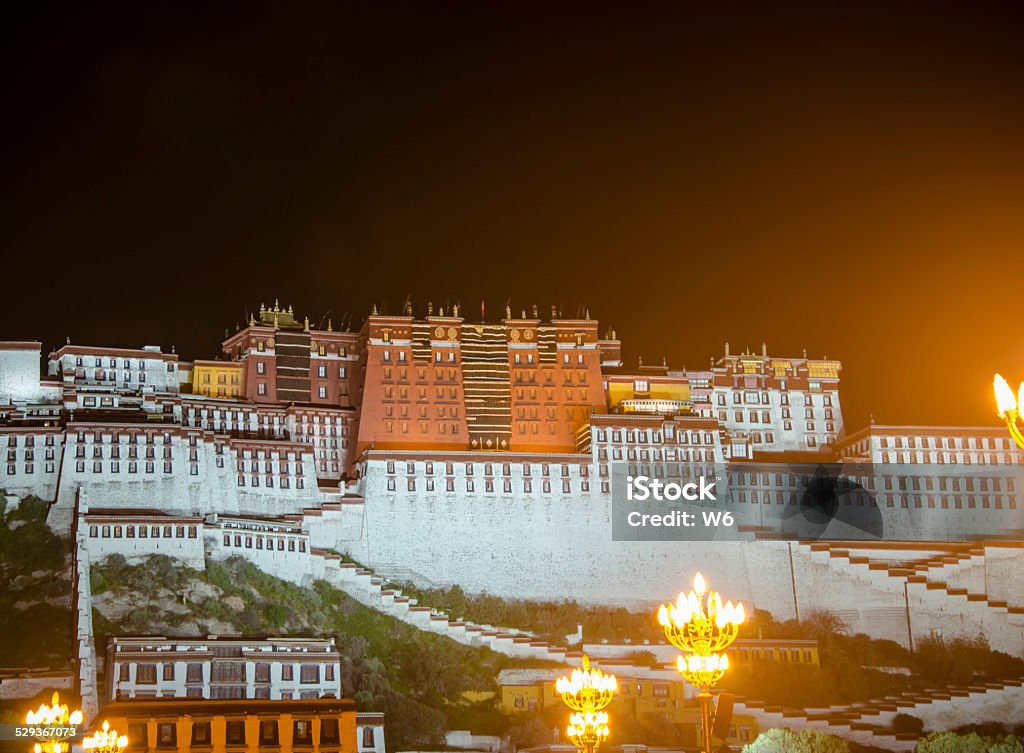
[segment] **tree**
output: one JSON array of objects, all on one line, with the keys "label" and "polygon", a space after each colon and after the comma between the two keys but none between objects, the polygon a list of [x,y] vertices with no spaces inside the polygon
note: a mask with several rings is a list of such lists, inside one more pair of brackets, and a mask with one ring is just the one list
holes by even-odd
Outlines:
[{"label": "tree", "polygon": [[743,753],[849,753],[849,746],[845,740],[821,732],[817,730],[805,729],[798,733],[784,729],[771,729],[763,732],[750,744],[744,746]]},{"label": "tree", "polygon": [[895,716],[892,721],[892,728],[895,733],[912,733],[919,734],[923,731],[924,725],[923,720],[912,715],[901,713]]},{"label": "tree", "polygon": [[960,734],[953,732],[943,732],[931,734],[920,740],[915,748],[915,753],[1022,753],[1024,749],[1019,738],[1012,736],[998,738],[984,737],[972,732],[968,734]]}]

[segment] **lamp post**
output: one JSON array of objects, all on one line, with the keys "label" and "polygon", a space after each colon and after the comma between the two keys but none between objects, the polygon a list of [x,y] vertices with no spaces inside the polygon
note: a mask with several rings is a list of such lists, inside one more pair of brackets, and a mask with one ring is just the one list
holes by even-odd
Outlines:
[{"label": "lamp post", "polygon": [[716,591],[708,591],[703,576],[697,572],[690,593],[684,596],[681,592],[675,604],[661,605],[657,614],[659,623],[664,629],[667,639],[676,647],[690,655],[677,657],[677,669],[683,677],[698,689],[698,702],[700,706],[702,749],[705,753],[711,753],[711,731],[714,715],[711,689],[722,677],[729,667],[728,658],[723,652],[736,638],[745,616],[742,604],[724,603]]},{"label": "lamp post", "polygon": [[70,736],[61,737],[56,728],[78,727],[83,723],[83,715],[81,710],[70,711],[68,705],[60,703],[59,692],[54,692],[51,701],[52,705],[42,704],[36,711],[28,710],[25,720],[26,724],[48,728],[49,732],[40,735],[45,741],[35,743],[33,749],[34,753],[67,753],[69,747],[65,739]]},{"label": "lamp post", "polygon": [[618,683],[614,675],[608,674],[595,667],[591,667],[589,659],[585,654],[582,659],[582,668],[573,670],[569,677],[563,676],[556,681],[556,689],[563,701],[574,713],[570,714],[570,720],[567,730],[567,736],[582,753],[594,753],[602,742],[608,739],[609,731],[609,714],[602,710],[608,706],[618,689]]},{"label": "lamp post", "polygon": [[128,746],[128,738],[124,735],[119,736],[116,730],[111,729],[108,721],[104,720],[102,724],[101,730],[95,731],[92,736],[85,738],[82,743],[83,748],[87,751],[92,751],[95,753],[120,753]]},{"label": "lamp post", "polygon": [[1024,433],[1019,422],[1021,417],[1020,411],[1024,404],[1024,381],[1020,385],[1016,396],[1005,378],[997,373],[994,378],[994,389],[998,415],[1004,421],[1011,436],[1020,448],[1024,449]]}]

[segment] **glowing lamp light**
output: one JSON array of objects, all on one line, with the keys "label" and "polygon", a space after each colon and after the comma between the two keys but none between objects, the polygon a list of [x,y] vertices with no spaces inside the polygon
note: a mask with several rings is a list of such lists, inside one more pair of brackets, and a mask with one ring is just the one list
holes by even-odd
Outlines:
[{"label": "glowing lamp light", "polygon": [[[25,723],[31,725],[62,726],[79,726],[83,723],[84,718],[81,710],[70,711],[68,705],[60,702],[59,693],[55,692],[51,699],[51,705],[43,704],[36,710],[29,710],[26,714]],[[67,753],[69,744],[58,739],[52,739],[42,743],[36,743],[33,748],[34,753]]]},{"label": "glowing lamp light", "polygon": [[[1002,419],[1007,413],[1016,412],[1019,404],[1018,395],[1015,395],[1007,380],[999,374],[996,374],[994,378],[994,389],[998,414]],[[1024,390],[1024,383],[1022,383],[1019,389]]]},{"label": "glowing lamp light", "polygon": [[1024,449],[1024,435],[1018,422],[1020,417],[1020,411],[1024,403],[1024,381],[1019,385],[1018,393],[1015,394],[1006,379],[999,374],[995,374],[993,384],[997,410],[997,414],[1005,423],[1008,431],[1018,446]]},{"label": "glowing lamp light", "polygon": [[94,732],[92,736],[85,738],[82,742],[82,746],[85,750],[97,753],[119,753],[127,747],[128,743],[128,738],[124,735],[118,735],[116,731],[110,728],[109,722],[105,720],[102,724],[101,730]]},{"label": "glowing lamp light", "polygon": [[724,601],[717,591],[710,590],[702,574],[698,572],[694,577],[692,590],[687,594],[680,593],[675,604],[662,604],[657,611],[657,619],[670,643],[689,655],[677,657],[676,668],[682,676],[699,690],[697,698],[701,709],[701,726],[702,748],[705,753],[712,753],[711,732],[713,716],[712,687],[722,678],[729,667],[728,656],[723,652],[737,637],[740,625],[746,620],[743,604]]},{"label": "glowing lamp light", "polygon": [[608,705],[618,688],[616,676],[603,672],[590,664],[589,657],[583,655],[581,669],[574,669],[569,677],[563,676],[556,681],[555,687],[565,703],[573,710],[584,713],[598,711]]}]

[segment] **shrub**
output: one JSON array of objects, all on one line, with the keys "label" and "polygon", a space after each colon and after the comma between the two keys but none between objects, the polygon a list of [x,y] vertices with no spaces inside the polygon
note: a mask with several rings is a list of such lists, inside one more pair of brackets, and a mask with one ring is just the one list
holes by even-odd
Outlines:
[{"label": "shrub", "polygon": [[892,730],[897,733],[910,733],[919,734],[923,731],[924,725],[923,720],[912,715],[900,713],[895,716],[892,722]]}]

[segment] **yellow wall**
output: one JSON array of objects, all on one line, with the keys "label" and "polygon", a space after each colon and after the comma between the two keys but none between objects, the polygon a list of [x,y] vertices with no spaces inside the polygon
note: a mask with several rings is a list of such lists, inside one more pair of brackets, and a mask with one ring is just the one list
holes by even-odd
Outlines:
[{"label": "yellow wall", "polygon": [[232,397],[236,398],[242,396],[244,377],[244,367],[242,363],[236,362],[197,362],[193,366],[192,375],[193,394],[215,397]]},{"label": "yellow wall", "polygon": [[[149,751],[164,753],[189,753],[193,747],[191,743],[193,721],[210,722],[210,744],[201,746],[202,750],[211,753],[227,753],[226,736],[227,716],[215,714],[201,717],[184,715],[173,717],[126,718],[118,715],[105,716],[101,715],[96,722],[97,729],[104,719],[120,734],[129,734],[128,753],[142,753]],[[272,748],[279,753],[291,753],[295,748],[292,741],[294,718],[312,720],[312,744],[299,745],[298,750],[308,753],[322,750],[341,753],[356,753],[356,712],[329,714],[338,720],[339,742],[320,745],[320,716],[313,714],[293,714],[283,713],[275,715],[278,722],[278,745]],[[230,749],[233,753],[259,753],[260,722],[269,716],[252,714],[247,715],[231,714],[230,720],[245,720],[245,747],[232,745]],[[176,723],[176,748],[157,747],[158,723]],[[139,726],[145,724],[147,740],[140,739]]]}]

